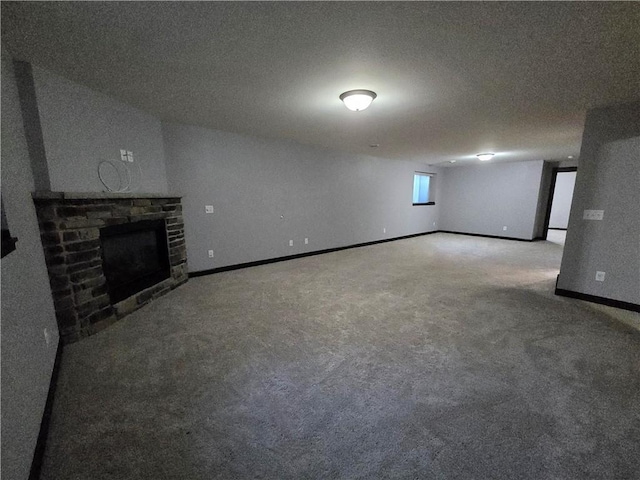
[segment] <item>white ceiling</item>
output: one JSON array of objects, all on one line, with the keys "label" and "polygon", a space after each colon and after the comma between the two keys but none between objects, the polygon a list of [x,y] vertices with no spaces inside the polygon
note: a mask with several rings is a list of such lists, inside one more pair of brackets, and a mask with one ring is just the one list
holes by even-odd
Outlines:
[{"label": "white ceiling", "polygon": [[[485,151],[497,152],[493,162],[578,157],[586,108],[640,99],[640,3],[602,2],[459,3],[455,2],[91,2],[2,2],[2,44],[13,56],[39,65],[167,120],[259,136],[282,138],[322,147],[389,158],[414,159],[428,163],[477,161],[473,155]],[[373,89],[379,96],[367,111],[349,112],[337,97],[348,89]]]}]

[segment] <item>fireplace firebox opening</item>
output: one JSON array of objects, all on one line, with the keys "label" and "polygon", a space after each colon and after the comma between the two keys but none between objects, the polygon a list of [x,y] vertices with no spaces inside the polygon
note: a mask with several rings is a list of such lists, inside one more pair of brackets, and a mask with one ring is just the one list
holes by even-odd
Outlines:
[{"label": "fireplace firebox opening", "polygon": [[170,277],[170,267],[166,225],[164,218],[110,226],[99,229],[104,273],[107,281],[107,286],[112,303],[117,303],[129,297]]}]

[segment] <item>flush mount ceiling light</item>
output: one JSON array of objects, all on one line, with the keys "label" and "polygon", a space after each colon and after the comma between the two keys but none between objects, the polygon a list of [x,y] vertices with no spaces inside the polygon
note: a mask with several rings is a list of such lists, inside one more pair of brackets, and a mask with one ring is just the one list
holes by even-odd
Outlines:
[{"label": "flush mount ceiling light", "polygon": [[493,158],[495,154],[493,153],[481,153],[476,155],[479,160],[482,161],[487,161],[492,159]]},{"label": "flush mount ceiling light", "polygon": [[378,95],[374,92],[369,90],[351,90],[341,94],[339,98],[343,101],[345,105],[349,110],[356,111],[360,111],[366,109]]}]

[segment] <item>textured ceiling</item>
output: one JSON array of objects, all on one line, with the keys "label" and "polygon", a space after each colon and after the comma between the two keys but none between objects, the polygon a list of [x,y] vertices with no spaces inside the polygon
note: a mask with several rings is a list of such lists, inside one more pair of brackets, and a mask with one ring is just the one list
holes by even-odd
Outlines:
[{"label": "textured ceiling", "polygon": [[[578,155],[586,108],[640,99],[640,3],[593,2],[467,2],[104,2],[2,2],[2,47],[19,59],[30,61],[167,120],[259,136],[284,138],[311,145],[390,158],[415,159],[429,163],[475,161],[475,153],[494,150],[496,161],[547,159],[559,160]],[[347,110],[337,97],[348,89],[371,89],[379,95],[368,110],[358,113]]]}]

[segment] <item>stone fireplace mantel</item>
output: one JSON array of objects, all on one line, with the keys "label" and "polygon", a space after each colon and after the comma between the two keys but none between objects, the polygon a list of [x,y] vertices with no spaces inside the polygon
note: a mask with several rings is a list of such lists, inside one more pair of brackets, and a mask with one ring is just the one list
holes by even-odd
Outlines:
[{"label": "stone fireplace mantel", "polygon": [[[33,197],[36,208],[44,251],[60,334],[64,343],[71,343],[102,330],[119,319],[187,281],[187,264],[181,201],[179,197],[156,194],[122,194],[95,192],[34,192]],[[169,277],[117,303],[112,302],[103,266],[101,229],[116,225],[131,224],[151,220],[165,221],[170,269]]]},{"label": "stone fireplace mantel", "polygon": [[32,194],[33,199],[50,200],[89,200],[112,199],[176,199],[180,201],[181,197],[177,196],[169,196],[165,194],[141,193],[124,193],[102,192],[66,192],[44,191],[37,191]]}]

